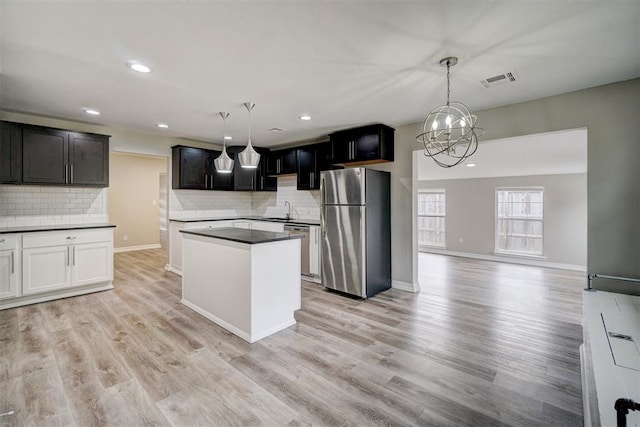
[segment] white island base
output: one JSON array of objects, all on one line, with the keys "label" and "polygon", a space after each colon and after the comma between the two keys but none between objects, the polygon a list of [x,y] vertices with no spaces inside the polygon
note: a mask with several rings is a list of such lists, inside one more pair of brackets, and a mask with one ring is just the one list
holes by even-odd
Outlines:
[{"label": "white island base", "polygon": [[200,230],[193,230],[194,233],[183,232],[183,272],[182,303],[201,315],[245,340],[252,343],[295,324],[294,312],[301,307],[300,254],[300,240],[288,238],[274,241],[243,243],[205,235],[195,234]]}]

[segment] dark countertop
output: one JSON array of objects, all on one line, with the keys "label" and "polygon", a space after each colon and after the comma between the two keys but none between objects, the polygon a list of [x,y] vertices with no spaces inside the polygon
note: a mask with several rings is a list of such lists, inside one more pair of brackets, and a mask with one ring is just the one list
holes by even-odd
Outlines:
[{"label": "dark countertop", "polygon": [[179,230],[183,233],[226,240],[248,244],[256,244],[295,239],[301,239],[304,237],[301,234],[293,235],[287,232],[273,232],[240,228],[220,228],[208,229]]},{"label": "dark countertop", "polygon": [[37,232],[67,230],[93,229],[98,228],[115,228],[116,225],[108,223],[93,223],[91,224],[75,224],[53,225],[22,226],[12,227],[0,227],[0,234],[18,233]]},{"label": "dark countertop", "polygon": [[320,226],[320,222],[318,221],[303,219],[290,219],[270,217],[256,217],[247,216],[243,217],[237,217],[197,218],[188,218],[184,219],[178,218],[171,218],[170,221],[179,222],[195,222],[214,221],[237,220],[253,220],[288,224],[301,225]]}]

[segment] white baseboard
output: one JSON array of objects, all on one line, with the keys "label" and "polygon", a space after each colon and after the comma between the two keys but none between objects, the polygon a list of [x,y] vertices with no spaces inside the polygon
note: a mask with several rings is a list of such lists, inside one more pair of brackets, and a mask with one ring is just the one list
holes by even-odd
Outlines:
[{"label": "white baseboard", "polygon": [[420,292],[420,287],[418,283],[410,284],[412,283],[393,280],[392,281],[392,288],[408,292],[417,293],[415,292]]},{"label": "white baseboard", "polygon": [[166,263],[165,268],[166,271],[174,273],[180,276],[183,276],[182,271],[175,268],[168,264],[167,265]]},{"label": "white baseboard", "polygon": [[523,257],[515,257],[478,254],[453,251],[433,248],[420,249],[420,252],[431,253],[454,256],[475,259],[490,261],[519,264],[551,268],[569,270],[573,271],[586,272],[586,266],[570,264],[557,263],[545,261],[541,261],[536,259],[530,259]]},{"label": "white baseboard", "polygon": [[162,245],[158,244],[151,244],[149,245],[130,246],[126,247],[114,248],[114,253],[125,252],[143,250],[156,249],[160,249]]}]

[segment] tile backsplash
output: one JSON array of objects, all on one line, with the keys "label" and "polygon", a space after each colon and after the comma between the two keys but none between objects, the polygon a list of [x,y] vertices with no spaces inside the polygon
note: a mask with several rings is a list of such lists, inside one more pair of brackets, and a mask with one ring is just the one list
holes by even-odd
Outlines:
[{"label": "tile backsplash", "polygon": [[252,215],[252,197],[250,192],[203,191],[195,190],[170,190],[170,218],[178,219],[181,218],[208,218],[242,216],[248,216]]},{"label": "tile backsplash", "polygon": [[108,222],[107,206],[107,198],[108,190],[104,188],[91,188],[32,186],[0,185],[0,227],[5,227],[39,225],[53,225]]},{"label": "tile backsplash", "polygon": [[[278,177],[278,192],[235,192],[184,190],[169,190],[170,206],[170,218],[206,218],[244,216],[264,216],[283,217],[288,211],[284,201],[291,203],[291,214],[294,219],[320,220],[320,194],[318,190],[300,191],[296,189],[296,176]],[[57,225],[108,222],[108,188],[90,188],[18,185],[0,185],[0,227],[7,227],[41,225]]]},{"label": "tile backsplash", "polygon": [[321,203],[319,190],[296,190],[297,180],[295,176],[278,177],[278,188],[277,193],[269,192],[256,192],[252,193],[252,211],[254,216],[280,217],[285,215],[288,211],[288,207],[285,207],[285,200],[291,204],[291,214],[294,219],[299,219],[320,220],[320,213]]}]

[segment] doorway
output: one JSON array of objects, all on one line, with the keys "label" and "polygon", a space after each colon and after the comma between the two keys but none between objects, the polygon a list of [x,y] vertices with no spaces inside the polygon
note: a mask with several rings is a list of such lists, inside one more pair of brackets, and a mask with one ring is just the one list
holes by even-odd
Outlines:
[{"label": "doorway", "polygon": [[119,252],[152,249],[167,248],[165,243],[163,247],[162,229],[166,237],[167,211],[167,168],[168,162],[166,157],[135,154],[120,152],[110,152],[109,221],[116,225],[114,236],[114,252]]},{"label": "doorway", "polygon": [[[421,254],[439,254],[475,259],[579,271],[586,272],[587,252],[587,128],[582,128],[481,142],[477,152],[467,162],[448,169],[440,168],[420,150],[413,152],[414,235],[416,239],[414,251],[418,271],[428,270],[427,260],[439,259]],[[422,289],[430,284],[421,282],[418,272],[418,280]]]}]

